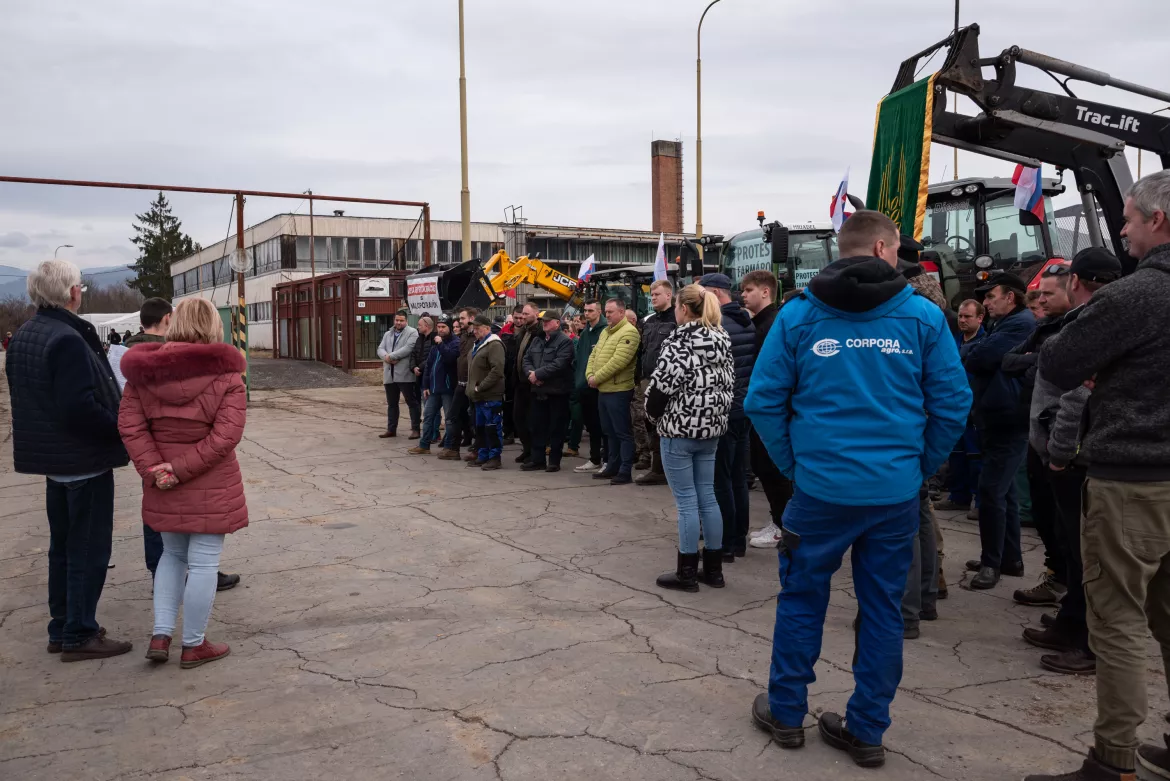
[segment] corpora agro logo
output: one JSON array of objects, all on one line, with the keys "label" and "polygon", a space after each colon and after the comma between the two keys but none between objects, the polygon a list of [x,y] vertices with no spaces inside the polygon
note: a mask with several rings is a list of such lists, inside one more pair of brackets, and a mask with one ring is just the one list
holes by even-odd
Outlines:
[{"label": "corpora agro logo", "polygon": [[[913,355],[913,350],[902,347],[898,339],[867,338],[851,338],[845,340],[844,347],[851,349],[878,349],[883,354]],[[829,338],[817,341],[810,350],[820,357],[831,357],[841,352],[842,344],[838,340]]]},{"label": "corpora agro logo", "polygon": [[840,350],[840,342],[834,339],[829,338],[820,340],[815,343],[811,349],[817,355],[821,357],[829,357],[837,354]]}]

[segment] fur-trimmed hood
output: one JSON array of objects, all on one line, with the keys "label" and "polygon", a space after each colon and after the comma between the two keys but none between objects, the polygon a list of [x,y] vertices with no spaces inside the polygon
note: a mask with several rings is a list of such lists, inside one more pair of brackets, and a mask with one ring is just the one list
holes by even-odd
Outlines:
[{"label": "fur-trimmed hood", "polygon": [[127,382],[150,391],[172,403],[185,403],[204,391],[216,379],[226,374],[240,374],[246,369],[245,361],[237,349],[225,343],[203,344],[180,342],[168,342],[163,344],[153,343],[139,344],[128,350],[121,360],[120,369]]}]

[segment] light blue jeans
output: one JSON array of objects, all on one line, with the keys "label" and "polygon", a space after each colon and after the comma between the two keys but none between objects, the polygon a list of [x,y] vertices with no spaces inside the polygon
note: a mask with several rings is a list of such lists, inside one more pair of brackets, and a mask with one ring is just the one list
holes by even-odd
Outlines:
[{"label": "light blue jeans", "polygon": [[683,553],[697,553],[701,525],[707,548],[713,550],[722,549],[723,519],[716,497],[714,484],[716,453],[719,439],[702,440],[662,437],[661,442],[661,454],[662,462],[678,511],[679,551]]},{"label": "light blue jeans", "polygon": [[183,647],[202,645],[216,591],[218,566],[225,539],[224,534],[193,534],[162,532],[164,550],[155,575],[153,600],[155,620],[153,634],[173,636],[180,604],[184,607]]}]

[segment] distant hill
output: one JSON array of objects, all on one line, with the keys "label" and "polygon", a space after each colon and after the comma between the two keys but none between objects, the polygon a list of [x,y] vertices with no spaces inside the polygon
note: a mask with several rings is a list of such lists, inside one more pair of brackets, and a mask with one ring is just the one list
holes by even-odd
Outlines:
[{"label": "distant hill", "polygon": [[[86,268],[81,269],[83,278],[88,283],[106,287],[124,282],[135,278],[135,272],[129,266],[106,266],[102,267]],[[9,266],[0,265],[0,299],[11,297],[26,299],[26,277],[30,271]]]}]

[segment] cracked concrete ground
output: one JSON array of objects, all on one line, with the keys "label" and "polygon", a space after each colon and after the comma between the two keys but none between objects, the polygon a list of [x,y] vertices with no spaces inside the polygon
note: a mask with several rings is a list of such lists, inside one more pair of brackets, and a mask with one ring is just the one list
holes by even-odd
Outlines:
[{"label": "cracked concrete ground", "polygon": [[[132,653],[106,661],[65,664],[45,653],[47,532],[42,479],[14,474],[6,445],[0,471],[0,778],[16,781],[70,777],[110,781],[138,779],[533,779],[778,779],[1015,779],[1029,772],[1077,767],[1088,744],[1094,712],[1094,681],[1047,674],[1019,634],[1041,611],[1012,604],[1011,589],[1030,583],[1042,560],[1035,536],[1027,536],[1028,580],[1008,578],[989,594],[959,588],[961,562],[977,553],[977,529],[957,516],[944,518],[950,596],[918,641],[906,643],[905,674],[885,741],[891,753],[883,771],[864,771],[822,744],[813,729],[801,751],[781,751],[748,718],[750,702],[766,686],[777,584],[775,551],[756,551],[726,568],[728,588],[685,595],[656,589],[653,577],[673,566],[676,530],[668,488],[611,487],[572,473],[485,472],[406,453],[407,440],[378,440],[385,413],[380,387],[254,393],[240,458],[247,486],[252,525],[228,539],[222,569],[243,574],[242,586],[217,596],[208,635],[232,644],[232,657],[191,671],[143,659],[152,624],[150,579],[143,565],[139,515],[140,485],[129,469],[118,471],[113,563],[98,617],[113,635],[135,641]],[[811,706],[842,711],[851,686],[853,587],[847,563],[835,582]],[[1160,658],[1152,646],[1148,668],[1152,718],[1142,736],[1153,740],[1168,702]],[[754,527],[766,514],[762,494],[752,492]]]}]

